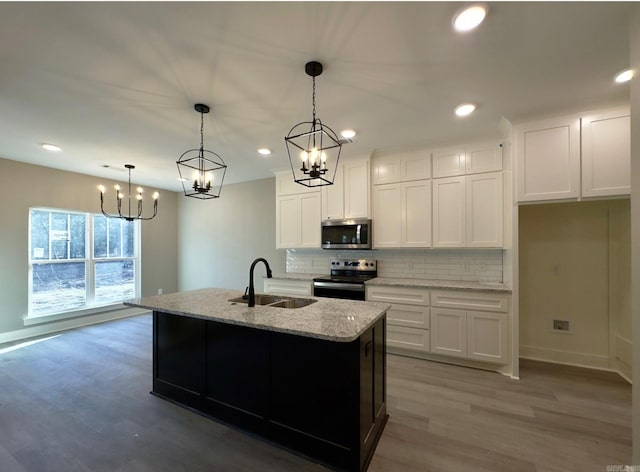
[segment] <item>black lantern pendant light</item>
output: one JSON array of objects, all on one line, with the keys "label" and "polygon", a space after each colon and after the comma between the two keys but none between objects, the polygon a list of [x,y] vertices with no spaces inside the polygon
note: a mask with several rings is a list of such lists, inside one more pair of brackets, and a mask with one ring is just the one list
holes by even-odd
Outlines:
[{"label": "black lantern pendant light", "polygon": [[207,105],[201,104],[195,104],[194,109],[201,114],[201,129],[200,127],[201,140],[199,149],[191,149],[182,154],[176,163],[179,171],[180,179],[182,182],[185,195],[191,197],[201,199],[206,199],[219,198],[227,166],[219,155],[211,151],[203,149],[203,117],[205,113],[209,113],[210,109]]},{"label": "black lantern pendant light", "polygon": [[141,187],[137,187],[136,191],[137,209],[137,213],[132,213],[131,170],[135,168],[135,166],[127,163],[124,167],[128,170],[128,193],[127,197],[128,205],[128,210],[126,214],[122,214],[122,202],[125,197],[121,190],[120,185],[115,185],[114,187],[116,191],[116,205],[118,214],[110,214],[104,211],[104,194],[106,190],[103,185],[99,185],[98,188],[100,192],[100,206],[102,214],[106,217],[111,218],[119,218],[127,221],[142,220],[151,220],[157,215],[158,199],[159,195],[158,192],[154,192],[152,196],[154,202],[153,207],[153,214],[149,217],[142,217],[143,206],[143,190]]},{"label": "black lantern pendant light", "polygon": [[316,117],[316,93],[315,78],[323,73],[322,64],[316,61],[310,61],[305,66],[305,72],[312,77],[313,85],[312,105],[313,111],[312,121],[299,123],[293,127],[285,138],[288,153],[294,179],[297,183],[309,187],[315,187],[333,184],[338,165],[342,145],[336,133],[329,127],[323,124],[320,119]]}]

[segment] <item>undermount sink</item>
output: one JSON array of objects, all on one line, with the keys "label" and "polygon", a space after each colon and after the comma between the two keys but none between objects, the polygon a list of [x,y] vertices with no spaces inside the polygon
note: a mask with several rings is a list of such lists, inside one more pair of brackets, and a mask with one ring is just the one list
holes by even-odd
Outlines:
[{"label": "undermount sink", "polygon": [[[257,305],[291,309],[302,308],[318,301],[313,299],[289,297],[261,294],[255,294],[255,304]],[[228,300],[233,303],[248,303],[248,298],[239,297]]]}]

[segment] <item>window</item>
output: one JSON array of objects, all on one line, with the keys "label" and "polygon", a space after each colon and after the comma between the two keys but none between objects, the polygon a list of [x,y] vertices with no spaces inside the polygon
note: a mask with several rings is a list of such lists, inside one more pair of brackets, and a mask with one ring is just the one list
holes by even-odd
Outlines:
[{"label": "window", "polygon": [[123,299],[134,298],[138,293],[139,267],[138,248],[139,223],[124,220],[107,218],[102,215],[40,208],[31,208],[30,213],[30,268],[29,315],[34,317],[120,303]]}]

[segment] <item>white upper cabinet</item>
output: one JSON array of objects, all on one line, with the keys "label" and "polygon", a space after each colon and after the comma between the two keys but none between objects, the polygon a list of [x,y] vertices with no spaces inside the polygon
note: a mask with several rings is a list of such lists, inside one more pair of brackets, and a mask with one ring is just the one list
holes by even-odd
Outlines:
[{"label": "white upper cabinet", "polygon": [[345,162],[343,166],[344,176],[344,218],[370,218],[370,163],[369,159],[361,159]]},{"label": "white upper cabinet", "polygon": [[517,197],[518,202],[606,197],[616,195],[628,195],[630,191],[630,116],[629,107],[614,108],[538,121],[519,125],[514,128],[515,149],[516,153]]},{"label": "white upper cabinet", "polygon": [[504,230],[503,217],[503,177],[502,172],[493,172],[466,176],[466,247],[502,247]]},{"label": "white upper cabinet", "polygon": [[373,244],[375,248],[396,247],[431,247],[431,180],[390,184],[374,187],[372,192],[374,205],[373,214]]},{"label": "white upper cabinet", "polygon": [[336,173],[333,185],[330,185],[321,187],[322,199],[322,220],[333,219],[344,219],[344,207],[345,203],[344,196],[344,173],[341,165]]},{"label": "white upper cabinet", "polygon": [[275,198],[276,210],[276,248],[320,248],[321,204],[321,191],[317,188],[310,189],[294,182],[291,172],[276,173],[276,194]]},{"label": "white upper cabinet", "polygon": [[578,115],[543,120],[519,125],[515,128],[516,152],[517,194],[519,202],[578,198],[580,193],[580,119]]},{"label": "white upper cabinet", "polygon": [[369,159],[356,159],[341,163],[335,177],[333,185],[322,187],[322,219],[365,218],[370,218],[370,187],[369,183],[370,175],[370,168]]},{"label": "white upper cabinet", "polygon": [[433,247],[465,247],[466,204],[465,193],[465,176],[459,177],[453,177],[437,179],[433,179]]},{"label": "white upper cabinet", "polygon": [[276,172],[276,195],[288,195],[313,192],[319,190],[319,187],[309,187],[296,183],[292,171]]},{"label": "white upper cabinet", "polygon": [[502,145],[493,141],[491,142],[477,143],[466,146],[465,155],[465,168],[466,174],[475,174],[480,173],[501,171],[503,168],[503,158]]},{"label": "white upper cabinet", "polygon": [[582,144],[582,197],[595,197],[630,194],[631,189],[630,184],[630,112],[629,107],[621,107],[588,114],[581,118]]},{"label": "white upper cabinet", "polygon": [[321,231],[320,233],[321,202],[320,191],[276,197],[276,248],[320,248]]},{"label": "white upper cabinet", "polygon": [[422,180],[424,181],[407,182],[402,184],[402,217],[401,247],[431,247],[431,180]]},{"label": "white upper cabinet", "polygon": [[431,155],[429,150],[420,150],[418,151],[397,152],[393,154],[379,155],[374,157],[373,162],[373,170],[372,175],[373,185],[378,185],[390,183],[418,180],[422,180],[431,178]]},{"label": "white upper cabinet", "polygon": [[489,172],[501,171],[503,167],[502,158],[502,148],[499,142],[493,141],[474,143],[461,146],[441,149],[433,151],[433,177],[438,178],[480,173]]},{"label": "white upper cabinet", "polygon": [[373,207],[373,244],[374,248],[396,247],[401,247],[401,241],[402,225],[403,219],[401,210],[402,206],[402,189],[400,183],[377,186],[372,189]]},{"label": "white upper cabinet", "polygon": [[433,177],[436,178],[463,175],[465,174],[465,147],[455,147],[453,148],[440,149],[433,152]]},{"label": "white upper cabinet", "polygon": [[504,238],[503,207],[503,177],[502,172],[487,173],[437,179],[433,179],[433,247],[502,247]]}]

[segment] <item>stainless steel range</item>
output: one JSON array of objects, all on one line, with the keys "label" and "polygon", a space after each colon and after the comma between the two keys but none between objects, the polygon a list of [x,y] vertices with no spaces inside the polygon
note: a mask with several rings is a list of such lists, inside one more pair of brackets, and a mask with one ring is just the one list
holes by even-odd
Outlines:
[{"label": "stainless steel range", "polygon": [[327,276],[313,278],[314,296],[358,300],[365,300],[365,281],[377,277],[377,261],[374,259],[358,259],[330,258],[331,275]]}]

